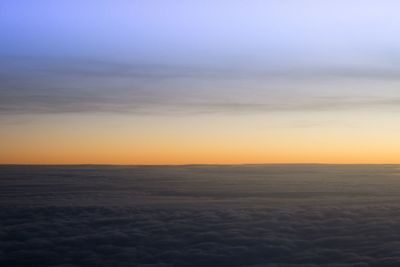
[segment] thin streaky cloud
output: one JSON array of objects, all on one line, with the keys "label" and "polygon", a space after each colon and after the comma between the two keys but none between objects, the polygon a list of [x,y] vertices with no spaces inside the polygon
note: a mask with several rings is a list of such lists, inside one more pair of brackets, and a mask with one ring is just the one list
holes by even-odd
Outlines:
[{"label": "thin streaky cloud", "polygon": [[377,82],[377,86],[393,85],[399,82],[400,70],[388,64],[383,67],[364,67],[332,66],[321,68],[293,68],[289,66],[280,68],[260,67],[250,69],[237,67],[226,68],[217,66],[180,66],[131,64],[89,60],[60,60],[50,59],[38,61],[28,58],[8,59],[7,64],[0,64],[0,114],[49,113],[99,113],[158,114],[163,113],[174,114],[221,113],[229,114],[292,111],[320,111],[336,109],[358,109],[368,107],[382,108],[398,106],[400,97],[392,88],[362,89],[355,93],[355,89],[324,90],[317,87],[332,83],[348,82],[351,86],[372,81]]}]

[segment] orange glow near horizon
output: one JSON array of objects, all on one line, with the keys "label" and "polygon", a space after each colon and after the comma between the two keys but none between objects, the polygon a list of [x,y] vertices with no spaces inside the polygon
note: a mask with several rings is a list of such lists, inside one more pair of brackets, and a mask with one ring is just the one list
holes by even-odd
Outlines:
[{"label": "orange glow near horizon", "polygon": [[[396,137],[400,126],[390,124],[390,120],[378,117],[380,127],[370,127],[372,121],[361,114],[353,114],[357,119],[342,114],[343,121],[333,122],[329,119],[329,114],[325,114],[325,119],[329,122],[318,125],[308,125],[301,120],[302,114],[295,121],[300,121],[304,124],[293,123],[293,115],[288,118],[287,114],[272,114],[274,115],[244,116],[221,116],[209,115],[205,116],[172,118],[164,117],[153,117],[149,118],[122,116],[107,117],[105,116],[83,117],[66,116],[61,119],[57,116],[49,116],[19,124],[9,125],[0,134],[1,139],[0,164],[170,164],[231,164],[292,163],[369,163],[400,163],[400,152],[394,148],[399,147],[400,143]],[[337,117],[338,113],[330,115]],[[352,125],[349,121],[355,121]]]}]

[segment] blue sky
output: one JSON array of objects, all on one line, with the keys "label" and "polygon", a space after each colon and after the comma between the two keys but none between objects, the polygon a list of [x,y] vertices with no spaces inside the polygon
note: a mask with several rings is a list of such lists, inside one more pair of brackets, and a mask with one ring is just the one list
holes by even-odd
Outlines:
[{"label": "blue sky", "polygon": [[400,18],[396,12],[400,6],[396,1],[289,1],[149,1],[3,1],[0,10],[0,33],[3,37],[0,56],[2,60],[0,67],[3,74],[2,109],[5,113],[58,112],[86,112],[107,111],[150,113],[175,111],[179,113],[214,112],[262,112],[274,110],[291,110],[333,108],[397,105],[399,96],[396,85],[400,70],[399,33]]},{"label": "blue sky", "polygon": [[3,54],[13,54],[67,56],[137,62],[159,63],[164,62],[172,64],[182,63],[191,64],[203,63],[224,65],[233,62],[253,65],[257,63],[263,66],[299,65],[304,66],[314,65],[357,64],[373,63],[388,64],[398,57],[398,27],[400,20],[397,11],[400,6],[396,1],[363,1],[359,0],[319,1],[306,0],[294,1],[209,1],[130,1],[51,1],[47,0],[31,1],[24,0],[10,1],[6,0],[1,3],[0,30],[3,38],[2,45]]}]

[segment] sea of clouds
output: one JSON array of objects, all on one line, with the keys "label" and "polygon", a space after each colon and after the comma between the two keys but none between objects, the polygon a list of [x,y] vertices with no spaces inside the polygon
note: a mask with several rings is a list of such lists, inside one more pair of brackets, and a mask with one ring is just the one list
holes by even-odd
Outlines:
[{"label": "sea of clouds", "polygon": [[[0,168],[2,173],[0,196],[0,266],[163,266],[249,266],[254,267],[305,266],[309,267],[324,266],[334,267],[400,266],[400,206],[395,192],[398,188],[396,181],[397,166],[308,166],[244,166],[129,167],[79,166],[71,167],[38,167],[4,166]],[[358,182],[364,178],[364,184]]]}]

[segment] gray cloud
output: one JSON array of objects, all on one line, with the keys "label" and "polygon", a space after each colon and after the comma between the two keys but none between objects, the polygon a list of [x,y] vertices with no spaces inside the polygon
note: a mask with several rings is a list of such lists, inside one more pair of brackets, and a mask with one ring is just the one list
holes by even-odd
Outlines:
[{"label": "gray cloud", "polygon": [[[351,68],[347,67],[317,68],[261,68],[251,69],[244,67],[174,66],[162,65],[128,64],[87,60],[67,60],[20,58],[6,58],[0,66],[0,114],[51,113],[91,113],[95,112],[143,114],[186,114],[209,113],[244,113],[294,111],[315,111],[372,107],[380,108],[399,106],[400,95],[393,92],[393,88],[380,88],[387,83],[397,83],[400,72],[394,68]],[[346,87],[367,84],[370,80],[377,81],[376,88],[356,89]],[[323,88],[337,84],[337,88]],[[351,83],[345,85],[339,82]]]}]

